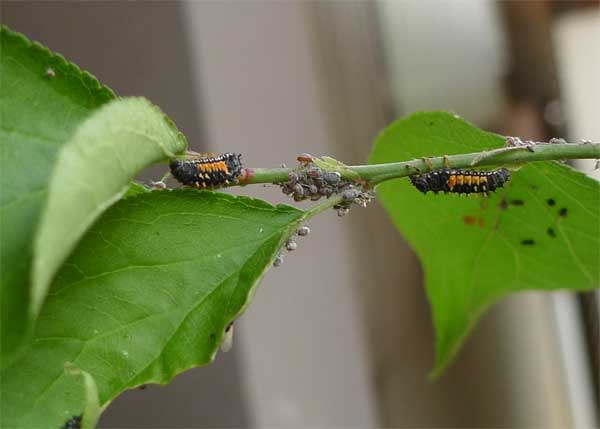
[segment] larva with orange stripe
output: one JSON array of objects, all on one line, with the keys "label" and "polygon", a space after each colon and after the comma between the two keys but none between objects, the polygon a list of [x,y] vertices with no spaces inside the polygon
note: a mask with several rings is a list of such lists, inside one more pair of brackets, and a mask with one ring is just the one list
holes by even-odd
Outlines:
[{"label": "larva with orange stripe", "polygon": [[480,171],[457,169],[445,169],[434,171],[424,174],[410,176],[411,183],[420,191],[424,193],[431,191],[437,194],[438,192],[466,194],[477,193],[481,193],[486,194],[494,191],[498,188],[503,186],[510,178],[510,172],[505,168],[488,171]]},{"label": "larva with orange stripe", "polygon": [[237,153],[227,153],[217,156],[208,156],[202,155],[197,158],[171,161],[170,166],[171,173],[175,179],[184,185],[204,189],[208,188],[212,189],[235,183],[242,172],[241,154]]}]

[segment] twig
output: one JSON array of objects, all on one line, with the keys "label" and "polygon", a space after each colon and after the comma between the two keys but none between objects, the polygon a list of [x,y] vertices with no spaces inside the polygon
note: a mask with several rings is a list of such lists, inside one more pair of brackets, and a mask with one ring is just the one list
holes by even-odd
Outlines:
[{"label": "twig", "polygon": [[[582,143],[535,143],[533,152],[529,146],[505,147],[494,150],[447,156],[421,158],[407,161],[383,164],[352,166],[346,168],[353,173],[359,175],[360,180],[374,186],[384,181],[399,178],[450,166],[454,168],[469,168],[475,166],[485,166],[519,164],[530,162],[571,159],[600,159],[600,143],[590,142]],[[289,180],[288,175],[295,170],[288,168],[247,168],[245,177],[240,181],[240,185],[268,183],[282,183]],[[341,174],[343,179],[356,181],[342,171]]]}]

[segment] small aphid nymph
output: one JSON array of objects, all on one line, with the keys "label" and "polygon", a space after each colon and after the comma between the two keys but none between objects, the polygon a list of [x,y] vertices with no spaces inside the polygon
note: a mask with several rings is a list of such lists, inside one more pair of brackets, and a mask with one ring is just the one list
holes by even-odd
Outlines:
[{"label": "small aphid nymph", "polygon": [[274,258],[273,265],[274,267],[278,267],[282,265],[283,263],[283,256],[280,254],[279,253],[275,259]]},{"label": "small aphid nymph", "polygon": [[307,236],[310,232],[310,228],[307,226],[301,226],[297,231],[297,235],[300,236]]},{"label": "small aphid nymph", "polygon": [[290,239],[288,239],[285,245],[286,249],[289,251],[293,251],[297,249],[297,244],[294,240]]}]

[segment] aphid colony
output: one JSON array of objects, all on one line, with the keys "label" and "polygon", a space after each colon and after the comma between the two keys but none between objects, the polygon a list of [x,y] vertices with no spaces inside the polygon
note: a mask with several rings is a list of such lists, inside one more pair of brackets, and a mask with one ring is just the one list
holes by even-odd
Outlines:
[{"label": "aphid colony", "polygon": [[323,197],[329,198],[333,195],[341,195],[342,201],[333,207],[337,212],[339,216],[343,216],[348,213],[350,206],[354,203],[363,207],[367,206],[375,195],[370,191],[364,190],[359,186],[343,179],[339,172],[331,172],[325,171],[312,163],[312,156],[308,155],[302,155],[297,158],[301,167],[297,170],[289,173],[287,182],[280,184],[283,193],[292,197],[296,201],[308,200],[316,201]]},{"label": "aphid colony", "polygon": [[343,181],[339,172],[325,172],[318,167],[314,166],[301,170],[290,172],[288,176],[288,181],[281,184],[282,193],[292,197],[296,201],[308,200],[315,201],[323,197],[329,197],[339,192],[343,189],[348,186],[349,182]]},{"label": "aphid colony", "polygon": [[411,183],[420,191],[424,193],[431,191],[437,194],[438,192],[466,194],[477,193],[486,194],[494,191],[498,188],[503,186],[510,178],[510,172],[504,168],[488,171],[479,171],[447,168],[446,169],[438,170],[423,174],[410,176]]},{"label": "aphid colony", "polygon": [[175,179],[184,185],[194,187],[201,189],[212,189],[231,184],[236,183],[242,172],[241,154],[237,153],[227,153],[216,156],[210,156],[203,154],[191,154],[188,159],[176,159],[170,162],[170,167],[171,173]]}]

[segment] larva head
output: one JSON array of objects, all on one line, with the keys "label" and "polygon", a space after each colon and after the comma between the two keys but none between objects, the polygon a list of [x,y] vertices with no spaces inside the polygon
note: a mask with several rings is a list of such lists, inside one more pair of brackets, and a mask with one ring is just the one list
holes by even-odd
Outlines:
[{"label": "larva head", "polygon": [[507,182],[510,178],[510,173],[508,169],[504,168],[501,168],[497,170],[497,174],[500,179],[501,179],[502,183],[503,183]]},{"label": "larva head", "polygon": [[420,191],[424,193],[427,193],[430,189],[430,187],[426,176],[422,175],[417,175],[419,176],[410,176],[411,183]]},{"label": "larva head", "polygon": [[242,165],[241,160],[242,154],[238,153],[225,153],[222,157],[226,164],[231,178],[237,178],[241,174],[242,170]]}]

